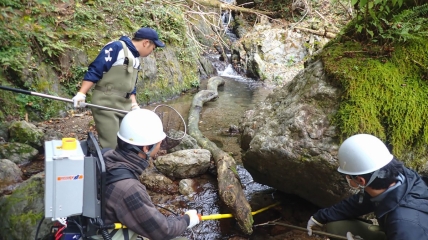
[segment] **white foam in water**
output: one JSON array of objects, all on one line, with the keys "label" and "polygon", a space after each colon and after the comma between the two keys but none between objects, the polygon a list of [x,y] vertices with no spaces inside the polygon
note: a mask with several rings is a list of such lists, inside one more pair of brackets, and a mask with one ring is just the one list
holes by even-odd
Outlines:
[{"label": "white foam in water", "polygon": [[218,71],[218,76],[220,76],[230,78],[236,81],[243,82],[257,83],[253,80],[255,79],[248,78],[238,74],[233,68],[231,64],[229,64],[225,69],[224,71]]},{"label": "white foam in water", "polygon": [[233,68],[231,64],[229,64],[225,69],[224,71],[220,71],[219,70],[218,75],[223,76],[236,78],[240,78],[241,76],[240,77]]}]

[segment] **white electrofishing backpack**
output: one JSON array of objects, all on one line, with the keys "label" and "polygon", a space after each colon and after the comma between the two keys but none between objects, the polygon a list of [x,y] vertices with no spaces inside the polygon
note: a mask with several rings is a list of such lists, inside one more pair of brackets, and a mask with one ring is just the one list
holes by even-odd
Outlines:
[{"label": "white electrofishing backpack", "polygon": [[[89,132],[87,140],[79,142],[76,138],[64,138],[61,140],[54,140],[45,142],[45,218],[50,218],[54,221],[57,221],[51,230],[50,236],[45,237],[44,239],[58,239],[65,240],[92,239],[91,236],[100,235],[106,240],[110,239],[115,234],[117,230],[124,227],[120,224],[105,225],[105,191],[106,185],[127,178],[137,178],[129,170],[123,169],[116,169],[107,173],[103,157],[97,141],[93,134]],[[115,229],[110,234],[107,229]]]}]

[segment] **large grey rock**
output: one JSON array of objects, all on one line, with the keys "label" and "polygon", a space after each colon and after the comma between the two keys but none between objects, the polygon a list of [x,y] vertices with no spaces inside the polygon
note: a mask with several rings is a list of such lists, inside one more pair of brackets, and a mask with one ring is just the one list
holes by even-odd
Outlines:
[{"label": "large grey rock", "polygon": [[38,150],[34,148],[27,144],[21,143],[15,143],[11,142],[9,143],[0,143],[0,158],[4,158],[8,159],[17,164],[21,164],[26,163],[30,161],[38,154]]},{"label": "large grey rock", "polygon": [[159,171],[167,176],[175,178],[189,178],[197,176],[206,173],[210,166],[211,152],[205,149],[188,149],[179,151],[158,157],[154,164]]},{"label": "large grey rock", "polygon": [[21,182],[22,180],[22,172],[20,168],[14,163],[11,161],[7,159],[0,159],[0,194],[1,196],[3,192],[10,190],[9,191],[16,187],[17,183]]},{"label": "large grey rock", "polygon": [[204,56],[200,56],[199,61],[200,65],[199,68],[200,74],[202,79],[207,79],[212,76],[217,75],[217,71],[214,67],[212,63],[208,58]]},{"label": "large grey rock", "polygon": [[38,128],[33,124],[25,121],[14,121],[9,127],[10,141],[13,142],[25,143],[37,149],[42,148],[43,146],[43,140],[44,134],[42,130]]},{"label": "large grey rock", "polygon": [[142,91],[138,91],[138,99],[144,99],[145,101],[154,102],[174,97],[180,94],[183,89],[188,89],[191,82],[197,82],[199,81],[197,73],[192,69],[196,69],[198,62],[197,54],[193,52],[188,52],[186,56],[186,63],[183,63],[180,56],[182,52],[181,50],[173,47],[167,47],[162,50],[141,59],[142,63],[143,80],[136,83],[138,89],[142,89]]},{"label": "large grey rock", "polygon": [[179,190],[180,194],[187,196],[193,196],[196,192],[193,186],[196,185],[194,180],[192,179],[181,179],[179,183]]},{"label": "large grey rock", "polygon": [[64,136],[64,134],[62,132],[54,130],[55,129],[48,129],[45,131],[44,138],[44,142],[48,141],[57,140],[61,140]]},{"label": "large grey rock", "polygon": [[0,142],[7,142],[9,138],[9,132],[8,128],[10,124],[11,123],[5,122],[0,122]]},{"label": "large grey rock", "polygon": [[146,169],[142,174],[140,177],[140,181],[143,183],[146,188],[154,192],[161,193],[173,194],[178,192],[178,187],[176,183],[175,183],[170,179],[164,175],[156,171],[156,169],[152,168],[150,169]]},{"label": "large grey rock", "polygon": [[246,72],[247,76],[280,84],[288,82],[290,74],[294,74],[289,71],[290,67],[302,61],[308,54],[305,44],[308,37],[307,34],[285,29],[273,27],[265,21],[265,23],[257,24],[252,31],[246,33],[242,40],[233,43],[232,48],[234,54],[233,61]]},{"label": "large grey rock", "polygon": [[[167,150],[168,152],[169,153],[170,153],[187,149],[199,149],[201,148],[198,144],[195,138],[187,134],[180,140],[180,141],[178,145],[172,148]],[[171,136],[175,138],[175,139],[179,139],[182,135],[185,132],[172,130],[169,132],[169,136]]]},{"label": "large grey rock", "polygon": [[323,65],[321,61],[315,61],[306,69],[298,74],[288,85],[275,91],[263,102],[258,105],[255,110],[247,112],[240,126],[242,134],[241,146],[245,151],[243,158],[244,167],[251,173],[255,181],[275,188],[281,191],[298,195],[320,206],[327,206],[333,204],[347,195],[347,188],[346,181],[336,170],[338,166],[337,159],[338,139],[335,127],[329,122],[337,110],[340,97],[338,89],[329,82],[323,70]]},{"label": "large grey rock", "polygon": [[[0,218],[0,224],[3,228],[0,232],[0,239],[5,240],[21,240],[34,239],[39,221],[43,219],[44,213],[44,173],[39,173],[24,182],[17,188],[14,191],[11,195],[4,196],[0,198],[0,211],[2,215]],[[48,220],[44,220],[41,225],[38,236],[41,237],[48,233],[52,222]]]}]

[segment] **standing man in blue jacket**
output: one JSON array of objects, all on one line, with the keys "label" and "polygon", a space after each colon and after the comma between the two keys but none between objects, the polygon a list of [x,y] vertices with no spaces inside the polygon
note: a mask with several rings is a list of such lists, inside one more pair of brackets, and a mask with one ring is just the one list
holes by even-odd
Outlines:
[{"label": "standing man in blue jacket", "polygon": [[[345,140],[338,151],[339,166],[338,171],[346,176],[346,180],[351,188],[360,192],[332,206],[318,211],[309,220],[307,226],[308,234],[312,236],[312,227],[326,225],[328,232],[346,236],[350,240],[360,239],[355,235],[361,236],[365,240],[375,239],[380,240],[384,239],[393,240],[428,240],[428,188],[426,184],[416,172],[407,168],[391,154],[383,142],[374,136],[366,134],[357,134]],[[355,218],[373,212],[380,226],[371,225]]]},{"label": "standing man in blue jacket", "polygon": [[[88,66],[88,71],[85,75],[80,89],[77,94],[73,97],[74,107],[80,107],[85,105],[86,94],[93,85],[95,85],[91,103],[98,105],[127,111],[140,109],[136,99],[136,83],[138,76],[138,72],[141,68],[139,57],[145,57],[151,54],[156,47],[164,47],[165,45],[159,38],[157,32],[153,29],[144,27],[135,32],[132,39],[126,36],[122,36],[118,41],[111,42],[104,46],[95,60]],[[103,148],[115,148],[117,143],[116,138],[120,123],[124,116],[122,113],[95,108],[91,108],[96,126],[99,141]]]}]

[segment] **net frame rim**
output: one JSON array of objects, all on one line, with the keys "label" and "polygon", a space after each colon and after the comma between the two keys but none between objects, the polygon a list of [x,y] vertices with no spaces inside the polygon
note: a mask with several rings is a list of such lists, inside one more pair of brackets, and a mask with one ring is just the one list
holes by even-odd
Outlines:
[{"label": "net frame rim", "polygon": [[184,132],[183,136],[179,137],[180,138],[175,138],[168,136],[167,132],[166,135],[166,137],[173,140],[181,140],[186,136],[187,132],[187,128],[186,123],[184,119],[178,111],[172,107],[168,105],[164,104],[159,104],[161,105],[157,105],[153,110],[153,113],[154,111],[157,115],[156,109],[158,109],[158,107],[167,107],[171,109],[179,116],[183,123],[184,127]]}]

